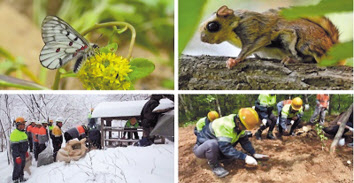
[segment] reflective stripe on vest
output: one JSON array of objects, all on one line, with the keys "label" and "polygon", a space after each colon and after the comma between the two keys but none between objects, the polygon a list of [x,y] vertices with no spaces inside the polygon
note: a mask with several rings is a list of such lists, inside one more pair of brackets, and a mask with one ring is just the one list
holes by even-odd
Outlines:
[{"label": "reflective stripe on vest", "polygon": [[23,142],[28,140],[28,138],[27,134],[23,131],[21,131],[17,129],[16,129],[11,133],[10,138],[10,142],[13,143],[18,143]]},{"label": "reflective stripe on vest", "polygon": [[245,134],[245,131],[241,131],[238,135],[234,130],[235,126],[234,117],[235,119],[236,114],[232,114],[230,115],[225,117],[219,118],[213,121],[210,126],[212,127],[210,128],[212,132],[219,141],[222,141],[229,142],[232,144],[236,142],[237,142],[241,135]]}]

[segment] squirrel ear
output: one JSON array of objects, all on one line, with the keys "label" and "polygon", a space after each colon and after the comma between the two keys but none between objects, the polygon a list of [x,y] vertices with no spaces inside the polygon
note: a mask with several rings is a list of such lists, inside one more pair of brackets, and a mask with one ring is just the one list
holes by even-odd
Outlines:
[{"label": "squirrel ear", "polygon": [[221,17],[226,17],[233,14],[235,12],[231,9],[230,9],[225,5],[223,6],[218,9],[216,14],[218,17],[223,16]]}]

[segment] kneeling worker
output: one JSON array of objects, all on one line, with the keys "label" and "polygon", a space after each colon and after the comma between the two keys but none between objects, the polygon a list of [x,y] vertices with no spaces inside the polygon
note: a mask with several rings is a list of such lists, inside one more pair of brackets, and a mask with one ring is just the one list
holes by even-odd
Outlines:
[{"label": "kneeling worker", "polygon": [[[220,159],[238,159],[245,160],[246,164],[253,165],[257,165],[257,161],[255,159],[267,158],[269,156],[258,154],[256,154],[254,149],[251,143],[248,139],[248,135],[245,135],[245,130],[250,130],[260,125],[259,117],[257,113],[254,109],[250,108],[241,108],[237,114],[232,114],[215,120],[204,127],[200,134],[197,138],[197,142],[193,150],[195,155],[199,158],[208,159],[208,163],[211,167],[213,172],[219,177],[224,177],[230,173],[222,167],[219,162]],[[237,150],[233,147],[239,142],[244,150],[253,156],[251,156]]]},{"label": "kneeling worker", "polygon": [[195,135],[198,136],[198,135],[202,130],[204,126],[208,126],[208,124],[218,118],[219,118],[219,116],[218,112],[214,111],[210,111],[207,115],[207,117],[204,117],[198,120],[196,124],[196,126],[194,130]]},{"label": "kneeling worker", "polygon": [[287,125],[292,124],[291,129],[289,133],[290,135],[294,135],[294,131],[300,122],[303,115],[303,108],[302,106],[303,102],[301,98],[297,97],[292,100],[291,104],[286,104],[282,109],[281,114],[279,117],[279,135],[280,139],[283,133],[283,130],[287,131]]}]

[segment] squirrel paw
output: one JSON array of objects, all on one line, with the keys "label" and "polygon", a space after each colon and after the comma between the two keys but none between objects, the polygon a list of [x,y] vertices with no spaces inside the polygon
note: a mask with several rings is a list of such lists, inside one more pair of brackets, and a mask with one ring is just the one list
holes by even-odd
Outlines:
[{"label": "squirrel paw", "polygon": [[282,59],[281,62],[282,64],[287,65],[291,63],[296,63],[299,61],[295,59],[290,57],[286,57]]},{"label": "squirrel paw", "polygon": [[241,61],[240,59],[235,59],[229,58],[226,62],[226,66],[229,70],[230,69],[235,66],[235,65]]}]

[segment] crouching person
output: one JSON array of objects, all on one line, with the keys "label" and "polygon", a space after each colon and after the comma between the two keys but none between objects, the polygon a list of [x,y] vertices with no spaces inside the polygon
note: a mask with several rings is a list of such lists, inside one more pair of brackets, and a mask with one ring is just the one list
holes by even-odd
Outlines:
[{"label": "crouching person", "polygon": [[23,117],[18,117],[16,120],[16,129],[11,133],[10,137],[11,147],[11,151],[13,159],[13,164],[14,168],[12,176],[12,180],[17,183],[18,182],[23,182],[27,180],[24,177],[24,169],[26,161],[26,156],[28,156],[28,151],[27,153],[28,147],[28,139],[27,135],[25,131],[25,122],[26,122]]},{"label": "crouching person", "polygon": [[281,138],[283,134],[283,131],[287,131],[287,125],[291,125],[291,128],[289,134],[293,136],[294,136],[294,131],[301,121],[301,119],[303,115],[303,108],[302,106],[303,102],[301,98],[297,97],[292,100],[291,104],[286,104],[282,109],[281,114],[279,117],[279,138]]},{"label": "crouching person", "polygon": [[64,134],[65,141],[67,142],[73,139],[78,138],[78,140],[80,140],[87,137],[87,136],[89,129],[88,130],[87,126],[84,125],[80,125],[74,128],[72,128],[66,131]]},{"label": "crouching person", "polygon": [[[250,130],[260,125],[259,117],[256,111],[251,108],[241,108],[237,114],[232,114],[215,120],[211,123],[205,125],[197,138],[197,142],[193,150],[194,154],[199,158],[207,159],[210,166],[215,175],[219,177],[224,177],[230,173],[220,165],[219,160],[224,159],[238,159],[245,160],[246,164],[257,165],[257,161],[253,158],[266,158],[266,155],[256,154],[254,149],[245,132],[246,129]],[[234,147],[237,143],[240,143],[243,149],[251,155],[248,155],[242,152],[236,150]]]}]

